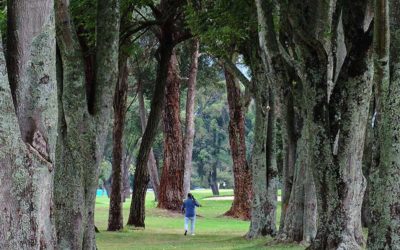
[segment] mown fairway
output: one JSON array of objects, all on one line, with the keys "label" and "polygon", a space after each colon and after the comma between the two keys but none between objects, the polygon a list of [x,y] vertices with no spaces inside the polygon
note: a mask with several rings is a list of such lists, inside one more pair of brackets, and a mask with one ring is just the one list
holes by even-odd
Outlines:
[{"label": "mown fairway", "polygon": [[[95,216],[96,224],[101,232],[97,234],[97,245],[100,250],[152,249],[252,249],[303,249],[305,248],[293,245],[265,245],[272,240],[268,238],[250,241],[243,238],[249,227],[249,222],[231,219],[220,216],[230,208],[231,201],[223,201],[205,200],[203,199],[211,196],[211,190],[193,192],[195,196],[202,206],[198,211],[195,236],[183,236],[183,217],[179,214],[172,214],[155,208],[154,197],[152,193],[148,193],[146,201],[146,230],[133,230],[129,228],[125,228],[122,232],[107,232],[108,206],[109,199],[105,197],[98,198],[96,204],[96,212]],[[129,210],[130,200],[127,200],[124,205],[124,220],[127,221]],[[220,195],[232,195],[232,191],[226,191],[222,190]]]}]

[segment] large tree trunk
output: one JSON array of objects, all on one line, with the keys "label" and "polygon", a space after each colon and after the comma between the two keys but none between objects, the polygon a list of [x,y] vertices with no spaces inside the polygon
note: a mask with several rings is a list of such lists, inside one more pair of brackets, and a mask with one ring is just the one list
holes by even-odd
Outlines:
[{"label": "large tree trunk", "polygon": [[123,151],[124,153],[123,144],[124,127],[126,115],[128,86],[128,77],[127,58],[123,56],[120,56],[119,65],[119,76],[114,95],[114,115],[113,138],[113,146],[112,173],[111,175],[112,185],[110,197],[109,218],[108,223],[108,231],[117,231],[123,228],[123,217],[122,208],[123,204],[122,199],[122,175],[124,162]]},{"label": "large tree trunk", "polygon": [[[329,92],[329,70],[319,66],[314,63],[319,60],[319,65],[327,65],[327,59],[319,54],[319,59],[315,56],[317,53],[309,51],[304,53],[309,80],[316,89],[315,107],[313,111],[313,121],[316,127],[312,130],[316,140],[315,146],[316,152],[313,156],[314,178],[316,186],[318,203],[318,229],[316,237],[308,249],[360,249],[363,244],[363,238],[361,224],[361,207],[366,184],[363,176],[361,163],[363,155],[364,141],[372,87],[371,46],[370,15],[367,1],[344,2],[337,6],[338,11],[343,11],[343,15],[339,15],[343,22],[344,41],[348,49],[341,68],[337,68],[337,78],[333,79],[334,87]],[[340,57],[339,52],[336,56],[336,61]],[[315,51],[320,48],[314,47]],[[336,20],[341,23],[340,19]]]},{"label": "large tree trunk", "polygon": [[370,197],[372,214],[371,223],[369,228],[368,249],[400,249],[400,158],[399,154],[400,150],[400,101],[399,97],[400,93],[400,38],[399,34],[400,24],[400,5],[398,1],[393,1],[377,0],[375,6],[376,12],[375,16],[376,20],[375,27],[375,86],[377,90],[377,108],[378,140],[380,147],[380,154],[378,165],[372,167],[370,180],[371,190]]},{"label": "large tree trunk", "polygon": [[183,164],[182,136],[180,118],[180,83],[177,57],[174,50],[169,65],[167,83],[165,95],[165,106],[163,115],[164,135],[164,148],[163,169],[160,184],[160,189],[158,203],[158,208],[173,210],[179,211],[182,205],[184,169]]},{"label": "large tree trunk", "polygon": [[156,135],[160,120],[164,104],[165,88],[167,80],[168,71],[168,67],[171,57],[173,48],[172,39],[172,35],[169,31],[165,31],[165,37],[160,41],[160,45],[158,50],[159,54],[159,59],[157,73],[156,84],[151,105],[151,109],[145,132],[144,132],[141,143],[138,156],[137,164],[134,175],[134,183],[129,218],[127,224],[138,227],[145,227],[144,219],[145,217],[145,198],[147,187],[149,180],[149,174],[147,165],[152,144]]},{"label": "large tree trunk", "polygon": [[[158,170],[157,164],[152,147],[150,150],[148,162],[148,170],[150,178],[150,181],[154,191],[156,201],[157,199],[158,201],[159,193],[159,188],[160,184]],[[138,83],[138,93],[139,111],[140,119],[141,123],[142,133],[144,133],[146,128],[147,122],[146,111],[143,92],[143,88],[141,80],[139,78]]]},{"label": "large tree trunk", "polygon": [[[97,10],[96,67],[96,83],[93,92],[94,99],[86,97],[86,87],[85,66],[82,55],[82,51],[69,13],[69,1],[57,0],[56,6],[57,39],[60,50],[62,65],[62,75],[61,80],[58,84],[59,122],[59,129],[57,147],[57,160],[58,164],[55,173],[55,187],[54,191],[56,207],[55,211],[58,243],[60,249],[95,249],[94,212],[96,193],[98,182],[98,167],[102,157],[105,139],[110,125],[113,94],[118,77],[119,23],[119,0],[107,1],[99,0]],[[64,191],[68,185],[69,191]]]},{"label": "large tree trunk", "polygon": [[183,195],[184,199],[190,191],[190,185],[192,170],[192,158],[193,148],[195,129],[195,120],[194,113],[195,103],[196,87],[198,67],[199,49],[199,41],[197,37],[193,41],[193,49],[188,83],[187,88],[186,114],[185,133],[184,143],[183,147],[184,151],[183,155],[184,159],[184,174]]},{"label": "large tree trunk", "polygon": [[250,217],[251,189],[251,171],[246,159],[245,125],[245,120],[244,107],[242,103],[242,98],[239,83],[235,77],[226,70],[225,71],[225,76],[230,119],[229,126],[229,139],[233,163],[234,185],[235,183],[234,192],[234,199],[230,210],[225,213],[226,216],[248,220]]},{"label": "large tree trunk", "polygon": [[[56,249],[56,244],[53,212],[53,174],[55,155],[57,111],[55,26],[54,21],[53,1],[39,0],[41,1],[8,1],[8,61],[6,66],[2,44],[0,44],[0,138],[0,235],[0,249]],[[9,82],[7,78],[7,68],[9,75]]]}]

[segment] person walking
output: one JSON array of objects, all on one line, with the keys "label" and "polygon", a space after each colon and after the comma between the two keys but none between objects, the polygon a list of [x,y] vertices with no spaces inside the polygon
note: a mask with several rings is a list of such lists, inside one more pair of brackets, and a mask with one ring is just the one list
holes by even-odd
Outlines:
[{"label": "person walking", "polygon": [[195,235],[194,233],[196,217],[196,207],[200,207],[201,205],[199,204],[191,193],[188,193],[188,198],[184,201],[181,209],[183,214],[185,214],[184,221],[184,228],[185,230],[184,235],[187,235],[189,220],[191,225],[190,229],[190,233],[193,237]]}]

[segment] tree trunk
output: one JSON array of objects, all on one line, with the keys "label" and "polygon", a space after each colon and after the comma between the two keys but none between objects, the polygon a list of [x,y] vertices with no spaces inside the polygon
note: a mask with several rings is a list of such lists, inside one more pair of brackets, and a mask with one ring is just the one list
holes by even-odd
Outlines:
[{"label": "tree trunk", "polygon": [[[329,77],[327,69],[316,65],[316,60],[314,52],[308,53],[305,67],[309,69],[307,75],[311,76],[310,82],[316,87],[316,102],[313,111],[313,121],[316,127],[312,130],[316,140],[315,147],[317,153],[313,155],[314,171],[314,178],[316,186],[318,203],[318,229],[316,237],[308,249],[360,249],[363,244],[363,238],[361,224],[361,206],[366,184],[363,176],[361,163],[363,155],[364,141],[372,87],[371,48],[371,37],[368,1],[354,1],[352,2],[344,2],[338,6],[339,10],[343,10],[343,16],[339,15],[343,19],[344,41],[348,49],[342,67],[338,69],[337,78],[331,91],[331,95],[327,94],[327,84]],[[327,65],[325,61],[320,57],[318,65]],[[312,70],[319,67],[316,71]]]},{"label": "tree trunk", "polygon": [[[111,105],[116,82],[118,78],[119,22],[119,0],[108,1],[98,0],[97,14],[96,63],[95,71],[96,83],[93,92],[93,99],[86,96],[86,86],[92,83],[86,83],[85,66],[82,55],[82,51],[69,13],[69,1],[56,0],[56,9],[57,39],[60,50],[62,65],[62,75],[61,80],[58,84],[59,122],[59,127],[56,157],[58,164],[55,173],[55,187],[54,192],[56,209],[55,210],[58,245],[60,249],[96,249],[94,225],[94,210],[98,177],[98,167],[102,157],[106,137],[111,119]],[[69,191],[64,191],[68,185]]]},{"label": "tree trunk", "polygon": [[128,197],[129,198],[131,194],[130,176],[129,168],[132,160],[132,155],[126,153],[125,156],[123,163],[122,176],[122,191],[121,193],[122,197],[124,203]]},{"label": "tree trunk", "polygon": [[283,226],[280,230],[279,235],[280,240],[288,242],[301,242],[301,241],[309,243],[315,237],[316,231],[316,219],[317,205],[315,189],[312,174],[312,162],[310,156],[312,152],[313,141],[311,117],[310,116],[311,112],[308,104],[313,96],[308,96],[304,95],[309,91],[304,91],[305,93],[301,93],[300,95],[303,101],[301,106],[303,110],[302,115],[303,119],[301,123],[303,124],[301,135],[298,141],[297,150],[297,155],[293,183],[290,196],[284,216]]},{"label": "tree trunk", "polygon": [[[260,236],[275,235],[275,217],[276,191],[275,196],[271,192],[274,188],[270,177],[274,177],[274,173],[269,173],[273,159],[273,152],[270,146],[267,147],[267,140],[274,128],[268,129],[268,125],[270,125],[269,119],[274,117],[269,116],[269,112],[273,112],[270,108],[270,95],[269,88],[265,73],[263,69],[260,55],[251,57],[251,67],[254,77],[253,82],[254,88],[253,92],[256,107],[253,151],[251,160],[252,186],[251,221],[249,231],[246,236],[249,240]],[[269,142],[273,142],[273,138],[269,138]]]},{"label": "tree trunk", "polygon": [[169,65],[165,97],[165,107],[163,115],[164,131],[164,148],[163,169],[160,184],[160,189],[158,203],[158,208],[173,210],[178,211],[181,209],[183,193],[183,179],[184,175],[182,141],[182,136],[180,120],[180,82],[178,68],[178,63],[175,51],[174,50]]},{"label": "tree trunk", "polygon": [[280,233],[284,227],[285,219],[287,211],[289,205],[289,201],[292,190],[294,178],[294,173],[296,158],[297,147],[298,137],[296,129],[296,121],[298,120],[298,116],[295,112],[294,107],[294,103],[293,90],[291,86],[287,86],[288,89],[284,89],[281,95],[283,100],[282,117],[282,127],[283,157],[282,180],[281,201],[281,206]]},{"label": "tree trunk", "polygon": [[[157,164],[152,147],[150,150],[148,164],[147,163],[150,180],[150,181],[154,191],[156,201],[157,199],[158,201],[159,193],[159,188],[160,184],[158,171]],[[147,125],[146,111],[143,93],[143,88],[142,83],[139,78],[138,83],[138,93],[139,109],[141,125],[142,129],[142,133],[144,133]]]},{"label": "tree trunk", "polygon": [[225,213],[226,216],[230,216],[235,218],[246,219],[246,220],[250,219],[250,204],[252,195],[251,192],[251,171],[246,159],[245,125],[245,119],[244,108],[242,104],[242,98],[239,83],[232,74],[225,70],[225,76],[230,119],[229,126],[229,137],[231,152],[233,163],[234,185],[235,183],[234,192],[234,199],[230,210]]},{"label": "tree trunk", "polygon": [[375,33],[375,84],[376,89],[377,111],[378,139],[380,151],[378,164],[372,168],[370,182],[372,192],[370,193],[371,207],[371,223],[369,228],[368,249],[400,249],[400,158],[399,154],[400,148],[400,102],[399,98],[400,92],[400,72],[399,68],[400,62],[400,38],[398,33],[400,26],[400,5],[398,1],[391,1],[377,0],[375,3],[376,14]]},{"label": "tree trunk", "polygon": [[123,138],[127,104],[128,78],[127,57],[126,59],[123,55],[119,62],[119,77],[114,96],[114,115],[113,138],[113,146],[112,175],[111,173],[112,186],[110,198],[109,216],[108,225],[108,231],[117,231],[123,229],[123,217],[122,208],[123,204],[122,199],[122,178],[123,156]]},{"label": "tree trunk", "polygon": [[184,156],[184,174],[183,195],[184,199],[190,191],[190,185],[192,170],[192,158],[193,148],[195,129],[195,119],[194,115],[195,103],[196,87],[198,67],[199,49],[199,41],[197,37],[193,41],[193,50],[190,70],[188,83],[186,107],[186,118],[185,129],[186,127],[183,150],[184,148],[183,158]]},{"label": "tree trunk", "polygon": [[[7,6],[8,14],[8,61],[6,67],[2,44],[0,43],[0,111],[0,184],[0,249],[56,249],[56,243],[53,210],[53,199],[52,195],[54,162],[55,158],[57,101],[56,82],[56,52],[53,1],[9,1]],[[7,80],[7,69],[9,76]]]},{"label": "tree trunk", "polygon": [[151,105],[151,109],[145,132],[143,135],[139,151],[137,163],[134,176],[134,184],[132,196],[132,200],[128,222],[127,224],[138,227],[145,227],[144,219],[145,217],[145,198],[147,187],[149,180],[149,175],[147,165],[152,144],[156,135],[164,104],[165,88],[167,80],[168,68],[172,53],[173,48],[172,39],[172,34],[168,31],[164,31],[164,38],[160,41],[160,45],[158,50],[159,56],[156,84]]}]

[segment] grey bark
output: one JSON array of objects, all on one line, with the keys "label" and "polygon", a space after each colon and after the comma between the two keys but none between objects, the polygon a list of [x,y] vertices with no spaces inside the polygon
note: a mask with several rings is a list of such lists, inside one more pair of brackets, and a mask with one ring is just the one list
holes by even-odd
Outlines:
[{"label": "grey bark", "polygon": [[[102,158],[104,143],[110,124],[114,89],[117,81],[119,38],[119,0],[109,2],[102,0],[98,1],[97,14],[96,61],[94,98],[93,103],[88,104],[86,95],[85,68],[82,53],[69,11],[69,1],[56,0],[56,9],[57,39],[59,45],[62,65],[62,81],[58,82],[59,126],[57,149],[57,160],[58,164],[55,174],[55,186],[54,190],[56,210],[55,210],[57,233],[59,248],[66,249],[95,249],[94,214],[94,209],[98,179],[98,166]],[[93,107],[93,111],[89,113],[89,105]],[[69,192],[65,192],[66,185],[70,188]]]},{"label": "grey bark", "polygon": [[195,120],[194,113],[195,103],[196,87],[198,67],[199,49],[199,41],[197,37],[193,41],[193,49],[189,77],[187,88],[186,115],[184,144],[183,148],[184,166],[184,173],[183,196],[184,199],[190,191],[190,183],[192,171],[192,158],[194,138],[195,130],[195,126],[194,122]]},{"label": "grey bark", "polygon": [[263,68],[261,58],[257,55],[251,58],[251,67],[254,77],[253,83],[254,89],[252,89],[255,101],[256,109],[256,117],[254,135],[254,142],[252,155],[250,164],[252,176],[252,186],[253,196],[251,206],[251,221],[249,230],[246,236],[249,240],[256,237],[270,235],[274,236],[276,232],[275,214],[276,206],[276,176],[277,178],[276,160],[273,156],[272,148],[267,147],[267,142],[273,142],[274,138],[267,139],[267,133],[270,137],[273,127],[268,130],[268,126],[273,124],[269,120],[273,118],[270,112],[274,112],[270,107],[272,100],[270,100],[270,87]]},{"label": "grey bark", "polygon": [[400,159],[399,155],[400,147],[400,115],[399,117],[400,103],[399,97],[400,91],[400,72],[399,68],[400,62],[400,38],[399,34],[400,22],[400,5],[398,1],[391,1],[377,0],[375,3],[376,14],[375,33],[375,87],[377,91],[376,97],[377,101],[377,116],[379,151],[379,161],[377,165],[372,167],[370,182],[372,192],[370,193],[371,209],[371,223],[369,227],[368,249],[400,249]]},{"label": "grey bark", "polygon": [[55,155],[57,102],[56,81],[56,61],[54,12],[52,6],[52,1],[41,1],[32,2],[22,1],[8,1],[8,53],[9,57],[6,65],[2,44],[0,44],[0,178],[0,249],[56,249],[52,198],[53,174]]}]

